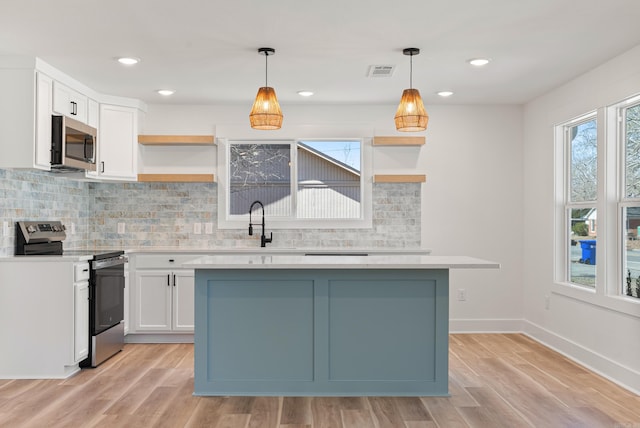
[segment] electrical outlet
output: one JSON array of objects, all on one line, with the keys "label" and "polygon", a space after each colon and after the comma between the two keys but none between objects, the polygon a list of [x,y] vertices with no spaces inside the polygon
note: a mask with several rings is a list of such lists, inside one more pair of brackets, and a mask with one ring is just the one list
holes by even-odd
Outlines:
[{"label": "electrical outlet", "polygon": [[212,234],[213,232],[213,223],[209,222],[208,222],[206,223],[205,224],[205,234]]},{"label": "electrical outlet", "polygon": [[70,232],[71,235],[75,235],[76,233],[76,227],[75,223],[71,223]]},{"label": "electrical outlet", "polygon": [[545,295],[545,308],[547,311],[550,307],[550,297],[549,295]]},{"label": "electrical outlet", "polygon": [[120,221],[117,225],[117,233],[120,234],[124,234],[125,232],[125,223],[121,222]]},{"label": "electrical outlet", "polygon": [[457,292],[457,300],[460,301],[466,301],[466,297],[467,297],[465,289],[458,289]]},{"label": "electrical outlet", "polygon": [[9,236],[10,231],[9,228],[9,222],[7,221],[3,221],[2,226],[2,235],[6,237]]},{"label": "electrical outlet", "polygon": [[193,233],[196,234],[201,234],[202,232],[202,223],[194,223]]}]

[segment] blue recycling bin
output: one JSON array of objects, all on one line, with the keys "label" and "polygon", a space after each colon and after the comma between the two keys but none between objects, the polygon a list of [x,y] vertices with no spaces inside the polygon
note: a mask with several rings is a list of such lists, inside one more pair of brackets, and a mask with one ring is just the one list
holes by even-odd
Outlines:
[{"label": "blue recycling bin", "polygon": [[585,264],[596,265],[596,240],[580,240],[581,252],[581,257],[580,262]]}]

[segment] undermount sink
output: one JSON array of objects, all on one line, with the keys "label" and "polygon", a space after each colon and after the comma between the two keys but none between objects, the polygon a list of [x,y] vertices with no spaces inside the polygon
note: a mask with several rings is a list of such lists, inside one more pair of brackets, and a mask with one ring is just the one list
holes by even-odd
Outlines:
[{"label": "undermount sink", "polygon": [[368,256],[368,254],[366,253],[341,253],[336,252],[332,253],[306,253],[303,255],[308,256]]}]

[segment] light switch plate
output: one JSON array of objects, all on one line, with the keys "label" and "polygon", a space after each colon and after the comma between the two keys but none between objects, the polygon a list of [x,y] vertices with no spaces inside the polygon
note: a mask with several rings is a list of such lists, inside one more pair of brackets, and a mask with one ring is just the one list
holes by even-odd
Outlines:
[{"label": "light switch plate", "polygon": [[70,231],[71,235],[75,235],[76,233],[76,227],[75,223],[71,223],[71,226]]},{"label": "light switch plate", "polygon": [[194,223],[194,227],[193,232],[195,234],[201,234],[202,232],[202,224],[200,223]]},{"label": "light switch plate", "polygon": [[3,221],[2,226],[2,235],[6,237],[9,236],[10,231],[9,228],[9,222],[7,221]]},{"label": "light switch plate", "polygon": [[208,222],[206,223],[205,224],[205,234],[212,234],[213,232],[213,223],[209,222]]},{"label": "light switch plate", "polygon": [[117,233],[120,234],[124,234],[125,232],[125,223],[121,222],[120,221],[117,225]]}]

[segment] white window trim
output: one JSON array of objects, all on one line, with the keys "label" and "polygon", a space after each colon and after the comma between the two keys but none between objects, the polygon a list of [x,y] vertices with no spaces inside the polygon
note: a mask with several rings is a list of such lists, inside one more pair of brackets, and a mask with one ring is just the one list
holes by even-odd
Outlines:
[{"label": "white window trim", "polygon": [[[624,263],[621,238],[623,233],[622,209],[629,201],[621,201],[620,194],[625,190],[621,171],[624,160],[624,150],[621,137],[623,125],[619,118],[619,109],[632,103],[628,99],[613,105],[604,107],[566,122],[558,124],[554,127],[554,199],[555,203],[554,224],[554,280],[551,291],[552,293],[587,303],[596,306],[635,317],[639,317],[640,299],[625,296],[620,293],[623,278],[622,268]],[[596,288],[586,287],[568,282],[568,232],[565,212],[568,198],[568,149],[565,139],[565,127],[585,121],[590,118],[597,118],[598,176],[598,199],[596,205],[598,213],[598,229],[601,235],[598,242],[598,262],[596,266]],[[632,99],[638,101],[638,95]]]},{"label": "white window trim", "polygon": [[[362,216],[358,219],[302,219],[287,217],[267,217],[266,226],[268,230],[291,229],[372,229],[372,138],[282,138],[270,140],[264,139],[252,139],[218,138],[218,229],[247,229],[249,220],[248,215],[240,216],[232,216],[228,215],[229,199],[229,148],[230,144],[250,142],[263,143],[276,143],[280,142],[295,143],[305,141],[359,141],[361,145],[361,196]],[[295,152],[291,160],[297,165]],[[292,192],[296,190],[292,188]]]},{"label": "white window trim", "polygon": [[[569,254],[570,250],[568,238],[570,225],[567,216],[567,210],[574,208],[589,208],[594,206],[599,209],[595,201],[569,203],[570,195],[570,168],[571,159],[570,146],[567,142],[567,134],[569,128],[597,118],[596,112],[591,112],[561,124],[556,125],[554,129],[555,135],[554,141],[555,153],[555,172],[554,176],[555,184],[555,201],[556,209],[554,227],[555,244],[554,255],[554,279],[555,283],[571,289],[593,293],[597,286],[591,287],[569,282]],[[600,276],[598,270],[600,264],[596,263],[596,282]],[[598,185],[601,181],[600,177],[601,169],[598,163]],[[597,120],[597,129],[599,133],[601,123]],[[600,157],[600,148],[598,139],[598,157]]]}]

